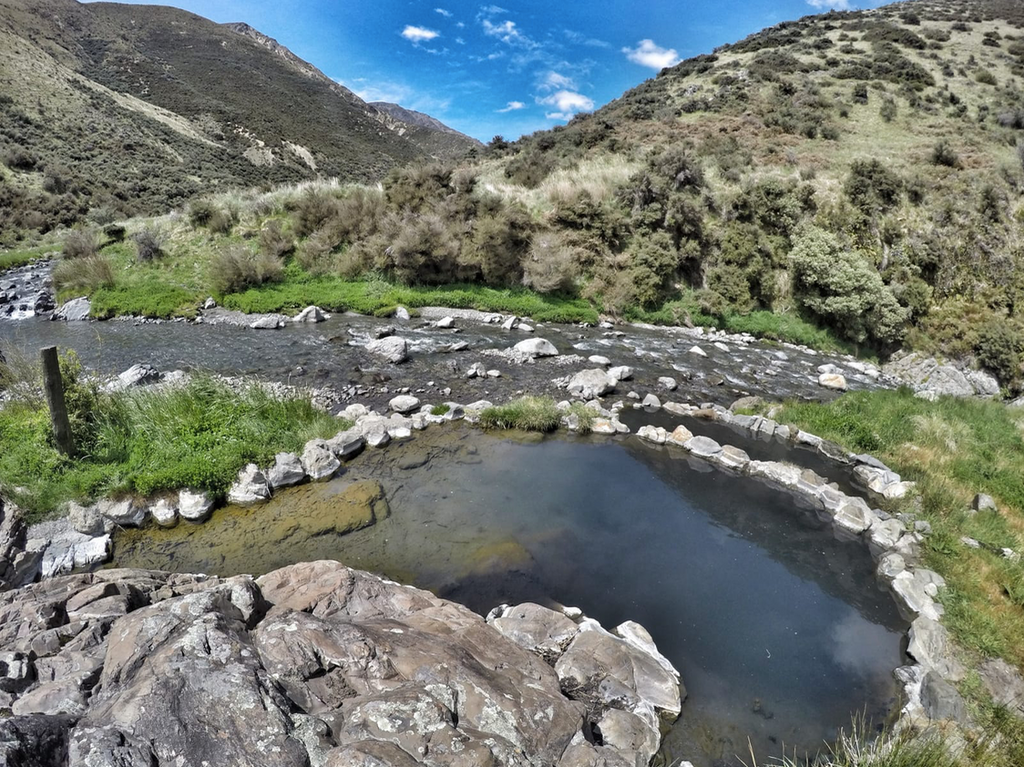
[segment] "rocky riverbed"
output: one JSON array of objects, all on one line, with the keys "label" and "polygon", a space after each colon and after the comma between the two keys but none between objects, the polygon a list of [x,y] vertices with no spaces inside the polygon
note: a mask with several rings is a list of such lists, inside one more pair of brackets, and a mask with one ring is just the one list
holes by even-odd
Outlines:
[{"label": "rocky riverbed", "polygon": [[629,767],[648,763],[659,746],[661,725],[677,717],[684,692],[678,676],[642,627],[627,622],[610,633],[578,611],[557,612],[532,604],[497,608],[487,619],[431,594],[323,560],[295,565],[259,577],[221,578],[136,570],[112,570],[62,577],[0,595],[0,703],[10,713],[0,719],[0,762],[25,766],[94,765],[198,767],[202,765],[328,767],[355,765],[536,765]]}]

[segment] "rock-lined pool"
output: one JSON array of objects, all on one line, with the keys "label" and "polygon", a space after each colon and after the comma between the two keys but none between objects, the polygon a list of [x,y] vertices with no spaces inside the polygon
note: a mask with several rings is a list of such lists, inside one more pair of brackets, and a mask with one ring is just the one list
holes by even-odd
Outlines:
[{"label": "rock-lined pool", "polygon": [[[222,574],[262,573],[292,562],[329,558],[425,588],[484,613],[499,603],[526,601],[576,605],[608,626],[631,619],[642,623],[679,670],[690,695],[661,752],[665,764],[688,758],[698,767],[741,764],[737,757],[749,759],[748,736],[760,763],[771,756],[813,753],[858,715],[879,724],[894,702],[893,668],[901,664],[902,622],[889,595],[875,588],[871,559],[862,544],[836,541],[811,513],[796,509],[789,497],[747,479],[712,470],[669,449],[651,447],[637,440],[487,435],[469,427],[453,426],[417,434],[415,440],[362,454],[335,480],[282,492],[263,507],[220,509],[205,525],[123,532],[115,541],[115,565]],[[366,528],[340,536],[329,522],[332,514],[351,519],[351,483],[371,479],[384,484],[391,515]]]}]

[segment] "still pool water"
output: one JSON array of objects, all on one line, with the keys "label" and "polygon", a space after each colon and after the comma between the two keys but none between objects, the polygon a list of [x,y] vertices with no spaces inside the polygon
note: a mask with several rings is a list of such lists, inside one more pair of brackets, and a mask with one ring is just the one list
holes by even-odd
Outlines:
[{"label": "still pool water", "polygon": [[[889,595],[876,589],[870,557],[861,543],[840,542],[809,513],[796,508],[790,498],[749,479],[717,472],[670,449],[651,447],[632,437],[618,441],[581,438],[488,435],[468,427],[455,426],[417,434],[415,440],[358,456],[334,481],[284,491],[262,507],[220,509],[205,525],[125,532],[115,542],[115,565],[226,574],[260,573],[297,561],[330,558],[428,589],[484,613],[501,602],[531,601],[576,605],[609,627],[627,619],[641,622],[680,671],[690,695],[659,756],[667,764],[687,758],[698,767],[749,763],[748,737],[759,763],[783,753],[814,754],[857,714],[880,724],[894,703],[893,669],[901,663],[902,622]],[[320,518],[347,485],[368,478],[383,483],[392,513],[372,526],[343,536],[293,522],[315,512]]]}]

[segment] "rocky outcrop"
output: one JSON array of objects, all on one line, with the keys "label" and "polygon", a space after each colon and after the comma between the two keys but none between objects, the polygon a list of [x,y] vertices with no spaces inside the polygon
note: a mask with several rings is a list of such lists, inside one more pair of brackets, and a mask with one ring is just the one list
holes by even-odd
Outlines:
[{"label": "rocky outcrop", "polygon": [[679,678],[640,627],[625,623],[612,633],[578,614],[576,620],[535,605],[501,609],[487,622],[466,608],[333,562],[313,562],[286,567],[255,580],[245,575],[226,579],[135,570],[110,570],[58,578],[0,595],[0,704],[14,714],[0,721],[0,762],[37,765],[119,765],[123,767],[231,765],[236,767],[330,765],[646,765],[660,743],[658,721],[679,714]]},{"label": "rocky outcrop", "polygon": [[907,383],[917,391],[918,395],[928,399],[933,399],[941,395],[961,397],[970,397],[974,396],[991,398],[999,394],[1000,388],[997,380],[985,371],[967,369],[929,357],[917,352],[896,354],[883,368],[884,373]]}]

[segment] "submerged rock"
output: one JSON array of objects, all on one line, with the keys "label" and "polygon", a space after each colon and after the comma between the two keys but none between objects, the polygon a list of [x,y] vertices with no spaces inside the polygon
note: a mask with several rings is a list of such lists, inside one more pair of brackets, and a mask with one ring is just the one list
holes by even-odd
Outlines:
[{"label": "submerged rock", "polygon": [[[681,688],[650,651],[611,634],[583,617],[580,624],[533,604],[507,609],[490,624],[464,607],[366,573],[323,561],[288,566],[255,580],[247,576],[220,578],[136,570],[112,570],[61,578],[21,589],[0,606],[0,640],[13,715],[0,719],[1,752],[22,764],[116,764],[131,767],[159,764],[301,767],[324,765],[506,764],[511,765],[646,765],[659,746],[658,717],[678,714]],[[599,732],[604,745],[591,745],[583,733]],[[430,753],[429,762],[410,756]],[[61,641],[45,641],[59,631]]]}]

